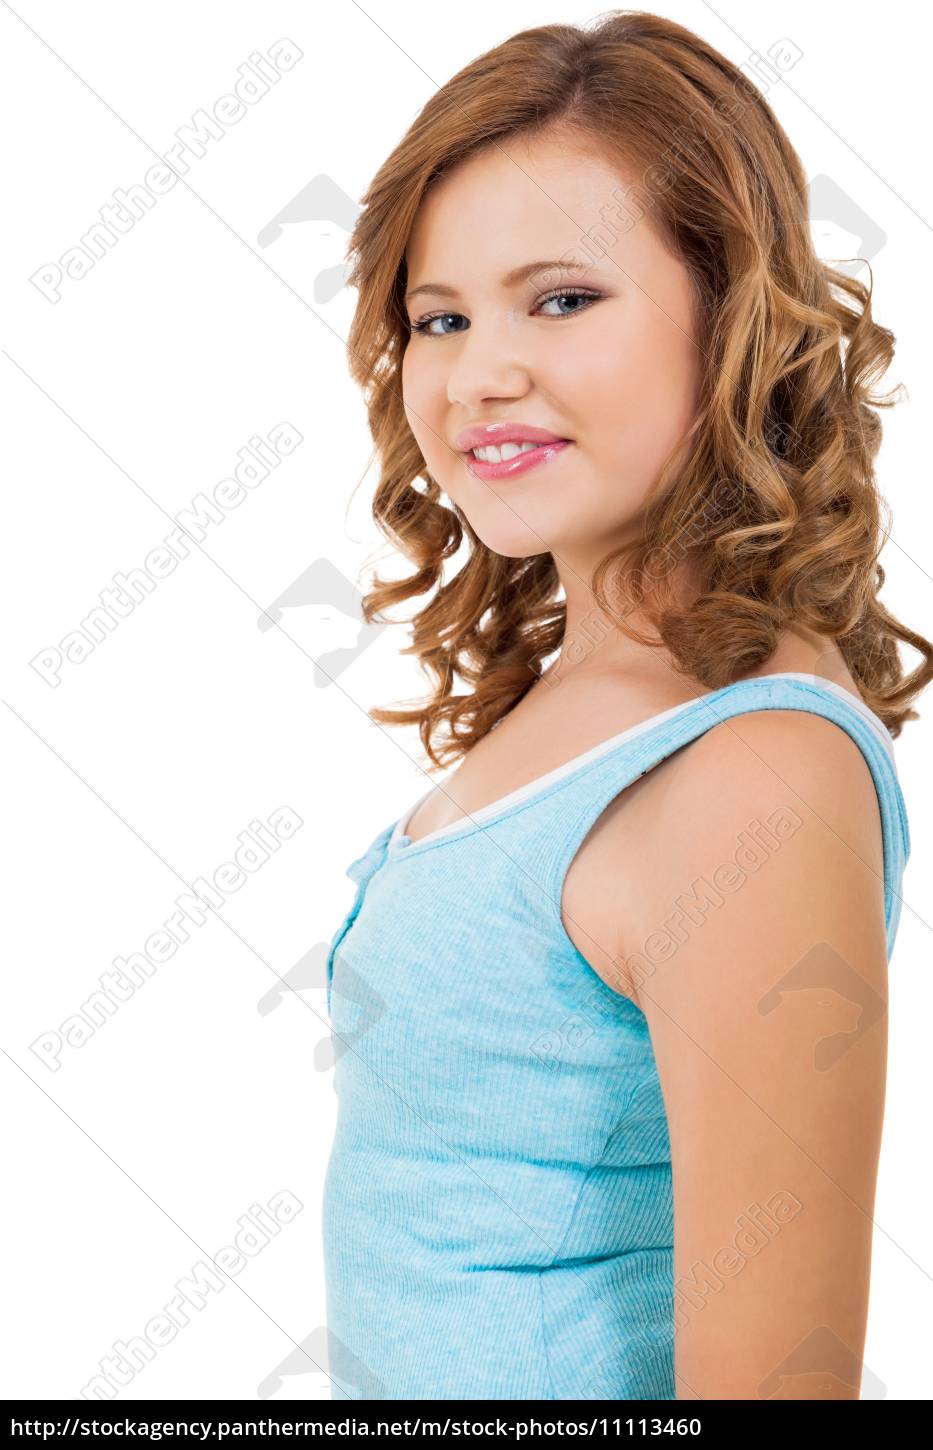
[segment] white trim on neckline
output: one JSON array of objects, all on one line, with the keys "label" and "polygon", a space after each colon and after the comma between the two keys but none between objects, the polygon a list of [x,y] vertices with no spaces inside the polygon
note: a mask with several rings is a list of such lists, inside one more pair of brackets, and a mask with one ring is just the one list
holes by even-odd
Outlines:
[{"label": "white trim on neckline", "polygon": [[[450,823],[412,841],[405,834],[405,829],[422,803],[440,787],[435,783],[397,821],[388,843],[390,847],[397,846],[404,840],[413,848],[447,836],[475,824],[480,824],[509,807],[517,805],[576,770],[611,752],[615,747],[696,705],[708,696],[698,696],[693,699],[660,712],[597,744],[532,781],[472,813],[465,813],[464,819]],[[889,732],[882,721],[864,702],[845,687],[824,678],[803,672],[786,671],[740,680],[736,684],[754,683],[758,680],[796,679],[832,692],[859,712],[874,729],[893,762],[893,743]]]}]

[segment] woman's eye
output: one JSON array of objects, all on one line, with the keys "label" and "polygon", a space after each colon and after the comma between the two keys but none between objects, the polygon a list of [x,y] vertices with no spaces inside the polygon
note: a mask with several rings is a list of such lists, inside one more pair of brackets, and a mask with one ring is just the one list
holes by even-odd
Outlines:
[{"label": "woman's eye", "polygon": [[431,332],[427,331],[432,323],[459,319],[463,320],[461,314],[444,313],[430,315],[411,325],[412,332],[425,334],[431,336],[438,336],[451,335],[447,333]]},{"label": "woman's eye", "polygon": [[[551,302],[559,302],[568,298],[575,302],[589,303],[599,299],[601,294],[594,292],[586,292],[579,289],[571,289],[550,294],[548,297],[541,299],[538,305],[542,306]],[[570,316],[577,312],[586,310],[582,307],[575,307],[569,312],[561,312],[549,314],[553,316]]]},{"label": "woman's eye", "polygon": [[[601,293],[572,288],[551,293],[540,299],[536,305],[536,311],[544,306],[569,299],[574,303],[585,304],[574,306],[568,311],[557,311],[546,315],[553,317],[570,317],[595,301],[600,301]],[[450,313],[435,313],[410,324],[412,332],[428,336],[448,336],[453,334],[449,332],[432,330],[434,322],[467,321],[462,314]]]}]

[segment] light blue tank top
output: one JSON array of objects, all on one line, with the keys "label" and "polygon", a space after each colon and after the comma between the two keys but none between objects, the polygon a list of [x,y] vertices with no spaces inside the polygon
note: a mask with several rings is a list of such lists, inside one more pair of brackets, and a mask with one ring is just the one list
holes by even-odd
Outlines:
[{"label": "light blue tank top", "polygon": [[900,918],[902,877],[911,844],[890,734],[878,717],[848,691],[810,674],[782,673],[735,683],[643,721],[466,819],[412,842],[402,829],[416,807],[381,831],[347,873],[358,885],[355,899],[329,945],[326,992],[336,1061],[337,1124],[325,1181],[322,1218],[332,1399],[675,1399],[672,1181],[667,1123],[646,1017],[634,1003],[604,983],[568,937],[559,913],[563,880],[582,841],[611,801],[637,778],[722,720],[761,709],[805,710],[843,727],[860,748],[874,778],[882,823],[887,954],[890,959]]}]

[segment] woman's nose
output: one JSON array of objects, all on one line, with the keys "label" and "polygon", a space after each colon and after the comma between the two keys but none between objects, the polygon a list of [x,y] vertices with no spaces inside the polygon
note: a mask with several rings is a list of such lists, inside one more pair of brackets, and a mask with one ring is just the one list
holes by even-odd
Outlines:
[{"label": "woman's nose", "polygon": [[474,325],[465,333],[457,346],[453,349],[447,385],[448,401],[471,409],[495,399],[511,399],[525,395],[530,389],[530,372],[528,363],[518,350],[517,341],[508,328],[480,328]]}]

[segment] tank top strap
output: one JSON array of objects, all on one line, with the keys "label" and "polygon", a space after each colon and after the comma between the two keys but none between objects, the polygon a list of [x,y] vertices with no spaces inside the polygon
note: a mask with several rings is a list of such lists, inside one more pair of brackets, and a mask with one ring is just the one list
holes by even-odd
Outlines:
[{"label": "tank top strap", "polygon": [[561,780],[537,802],[534,810],[536,837],[547,841],[538,877],[559,917],[564,879],[584,839],[614,798],[651,769],[719,723],[741,714],[768,709],[795,709],[823,715],[844,729],[862,750],[875,784],[883,828],[884,899],[889,958],[894,945],[901,909],[900,883],[911,846],[906,809],[896,771],[892,737],[878,716],[848,691],[818,677],[772,676],[735,682],[709,694],[612,749],[591,764]]}]

